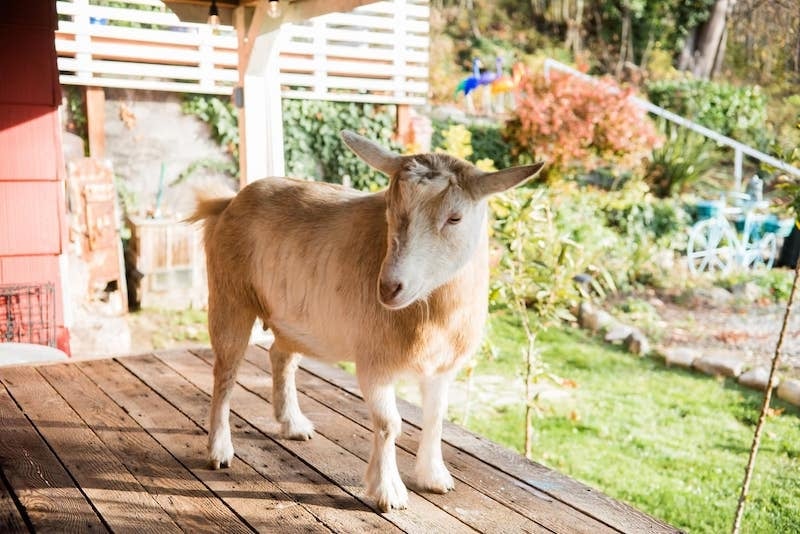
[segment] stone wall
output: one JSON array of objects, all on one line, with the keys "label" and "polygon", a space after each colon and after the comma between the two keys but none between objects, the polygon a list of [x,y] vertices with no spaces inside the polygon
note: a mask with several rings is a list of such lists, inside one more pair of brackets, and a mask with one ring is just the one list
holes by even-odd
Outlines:
[{"label": "stone wall", "polygon": [[200,160],[229,160],[230,156],[211,139],[209,126],[194,116],[184,114],[181,109],[182,95],[153,91],[106,88],[105,93],[105,112],[106,158],[112,163],[123,196],[130,200],[129,211],[142,216],[152,213],[155,208],[162,163],[164,167],[164,192],[160,207],[162,215],[184,214],[193,207],[192,186],[205,180],[220,180],[235,188],[236,182],[222,173],[200,170],[184,183],[173,187],[168,186],[191,164]]}]

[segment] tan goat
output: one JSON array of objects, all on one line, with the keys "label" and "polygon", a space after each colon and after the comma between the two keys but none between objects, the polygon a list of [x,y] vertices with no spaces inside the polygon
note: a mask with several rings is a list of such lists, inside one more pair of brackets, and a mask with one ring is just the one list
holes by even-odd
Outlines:
[{"label": "tan goat", "polygon": [[204,219],[209,287],[209,331],[215,355],[213,393],[210,416],[209,459],[212,468],[229,466],[234,454],[229,425],[229,402],[238,367],[257,316],[274,332],[275,340],[270,352],[273,377],[273,407],[285,438],[305,440],[313,437],[313,424],[299,411],[294,374],[302,354],[328,361],[355,360],[359,384],[372,416],[375,439],[365,479],[368,492],[382,511],[407,506],[407,492],[396,466],[394,445],[402,423],[395,403],[394,382],[402,375],[419,378],[423,397],[423,428],[415,468],[418,487],[442,494],[455,487],[443,460],[441,449],[442,420],[447,407],[447,388],[454,374],[479,345],[487,313],[488,273],[487,195],[514,187],[540,171],[541,163],[486,174],[465,161],[441,154],[399,156],[350,131],[341,134],[348,146],[369,165],[391,177],[387,190],[368,194],[328,184],[277,178],[262,179],[245,187],[234,198],[202,199],[192,220]]}]

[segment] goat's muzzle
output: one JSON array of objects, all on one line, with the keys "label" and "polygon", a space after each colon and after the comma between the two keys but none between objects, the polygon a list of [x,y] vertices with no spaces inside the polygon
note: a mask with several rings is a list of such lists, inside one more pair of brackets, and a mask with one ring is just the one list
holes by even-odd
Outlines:
[{"label": "goat's muzzle", "polygon": [[394,300],[399,295],[403,288],[402,282],[395,280],[385,280],[381,279],[379,285],[380,301],[386,306],[391,308],[394,307]]}]

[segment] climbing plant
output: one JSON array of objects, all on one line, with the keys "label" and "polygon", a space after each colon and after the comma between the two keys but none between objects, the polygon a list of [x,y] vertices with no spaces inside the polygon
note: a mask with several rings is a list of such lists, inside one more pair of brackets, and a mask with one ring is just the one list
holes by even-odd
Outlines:
[{"label": "climbing plant", "polygon": [[323,101],[284,99],[283,103],[284,141],[287,175],[337,183],[348,182],[355,188],[366,190],[378,189],[388,184],[388,179],[383,175],[371,169],[350,151],[340,138],[339,131],[349,129],[397,151],[402,151],[402,147],[393,141],[395,122],[395,106],[363,103],[346,103]]},{"label": "climbing plant", "polygon": [[239,173],[239,141],[238,118],[236,111],[230,101],[203,95],[188,95],[184,98],[182,109],[185,114],[193,115],[210,125],[212,137],[231,156],[229,161],[222,161],[205,159],[191,164],[183,171],[172,185],[189,177],[192,173],[201,168],[211,168],[224,171],[238,178]]},{"label": "climbing plant", "polygon": [[65,97],[66,105],[66,130],[79,136],[84,141],[84,149],[85,155],[88,155],[88,126],[83,87],[65,85],[61,87]]},{"label": "climbing plant", "polygon": [[[350,129],[398,151],[402,151],[402,147],[393,141],[395,125],[395,106],[385,105],[285,99],[283,103],[284,146],[286,163],[286,173],[291,176],[338,183],[347,182],[358,189],[373,190],[387,185],[387,178],[367,166],[346,147],[339,136],[341,130]],[[239,141],[238,118],[236,111],[229,101],[210,96],[191,95],[184,98],[183,109],[185,113],[194,115],[210,125],[212,138],[231,155],[231,163],[208,160],[195,161],[178,177],[183,181],[199,168],[211,168],[229,173],[234,176],[239,175]]]}]

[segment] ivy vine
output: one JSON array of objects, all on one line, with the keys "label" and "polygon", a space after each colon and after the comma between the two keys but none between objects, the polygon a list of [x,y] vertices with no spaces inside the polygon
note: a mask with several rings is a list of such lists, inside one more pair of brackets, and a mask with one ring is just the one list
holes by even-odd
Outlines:
[{"label": "ivy vine", "polygon": [[387,178],[370,168],[349,150],[340,138],[339,131],[349,129],[397,151],[402,151],[402,147],[392,140],[395,124],[395,106],[306,100],[283,100],[285,154],[287,174],[322,181],[340,183],[346,179],[353,187],[364,190],[376,190],[387,185]]},{"label": "ivy vine", "polygon": [[66,105],[66,122],[65,129],[69,132],[76,134],[83,140],[84,151],[84,155],[88,156],[89,145],[88,142],[88,123],[86,111],[83,87],[65,85],[61,87],[65,97]]},{"label": "ivy vine", "polygon": [[[353,187],[365,190],[375,190],[387,185],[387,178],[371,169],[353,154],[344,144],[339,135],[340,130],[350,129],[400,152],[403,148],[392,140],[395,127],[395,106],[287,99],[282,101],[286,168],[287,175],[335,183],[349,182]],[[231,155],[233,162],[230,166],[210,161],[195,162],[186,169],[172,185],[189,177],[196,170],[202,167],[211,167],[228,172],[233,176],[239,176],[239,149],[238,115],[230,102],[219,98],[199,95],[189,95],[184,99],[183,108],[185,113],[194,115],[210,125],[213,139]]]},{"label": "ivy vine", "polygon": [[193,115],[210,125],[212,138],[231,156],[228,160],[222,161],[207,158],[193,162],[183,171],[179,175],[170,185],[175,185],[187,179],[195,172],[201,169],[212,169],[225,172],[234,177],[239,177],[239,143],[238,116],[236,110],[230,102],[219,98],[200,95],[186,95],[182,104],[182,109],[185,114]]}]

